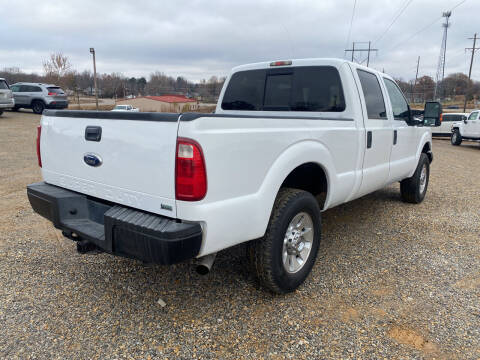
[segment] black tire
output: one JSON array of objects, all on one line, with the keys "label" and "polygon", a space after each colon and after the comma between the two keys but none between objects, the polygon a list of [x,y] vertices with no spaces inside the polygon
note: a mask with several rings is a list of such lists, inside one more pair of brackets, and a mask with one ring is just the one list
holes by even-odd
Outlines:
[{"label": "black tire", "polygon": [[15,106],[10,110],[16,112],[20,109],[19,108],[18,106]]},{"label": "black tire", "polygon": [[[422,202],[424,199],[428,188],[430,168],[430,162],[427,155],[423,152],[420,157],[419,162],[415,171],[412,177],[402,180],[400,184],[401,196],[403,201],[405,202],[417,204]],[[422,170],[425,166],[426,175],[425,184],[422,191],[421,181]]]},{"label": "black tire", "polygon": [[3,113],[3,110],[0,110],[0,117]]},{"label": "black tire", "polygon": [[[317,255],[321,238],[321,218],[320,209],[318,203],[313,195],[307,192],[295,189],[284,188],[280,190],[275,201],[268,226],[265,234],[263,238],[250,242],[247,248],[247,252],[252,268],[260,282],[264,286],[274,293],[282,294],[294,291],[303,283],[308,276],[315,262]],[[282,257],[284,243],[284,239],[291,221],[302,212],[306,213],[311,217],[313,234],[309,253],[306,260],[297,272],[289,272],[285,269]]]},{"label": "black tire", "polygon": [[452,145],[457,146],[461,144],[462,142],[462,137],[458,129],[454,129],[451,136],[451,143]]},{"label": "black tire", "polygon": [[42,114],[44,109],[45,109],[45,104],[41,101],[37,101],[39,100],[32,102],[32,109],[35,114]]}]

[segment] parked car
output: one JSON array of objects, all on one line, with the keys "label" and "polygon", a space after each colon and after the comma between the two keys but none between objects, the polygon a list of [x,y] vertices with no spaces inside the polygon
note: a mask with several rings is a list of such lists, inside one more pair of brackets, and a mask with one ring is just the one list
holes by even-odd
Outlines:
[{"label": "parked car", "polygon": [[20,82],[22,83],[14,83],[11,87],[15,101],[14,112],[21,108],[31,108],[35,114],[42,114],[44,109],[64,109],[68,107],[68,97],[60,87],[50,84]]},{"label": "parked car", "polygon": [[451,137],[452,131],[452,124],[458,122],[462,122],[467,119],[469,113],[443,113],[441,116],[441,125],[432,129],[432,136],[439,136]]},{"label": "parked car", "polygon": [[[44,182],[28,185],[28,198],[34,210],[51,221],[68,238],[76,241],[79,252],[100,251],[142,260],[149,263],[171,264],[198,257],[198,272],[208,272],[218,251],[247,241],[249,260],[262,284],[275,293],[294,291],[306,278],[314,265],[321,237],[321,212],[399,181],[402,200],[412,203],[422,203],[427,192],[432,151],[431,129],[412,117],[408,103],[393,78],[370,68],[339,59],[305,59],[257,63],[234,68],[223,87],[215,113],[129,113],[45,110],[38,132],[37,151]],[[425,117],[433,119],[439,126],[440,103],[426,103]]]},{"label": "parked car", "polygon": [[112,111],[124,111],[139,112],[139,109],[134,107],[130,105],[116,105]]},{"label": "parked car", "polygon": [[452,125],[451,130],[451,144],[457,146],[461,144],[463,139],[470,140],[480,140],[480,117],[479,119],[480,110],[475,110],[469,114],[468,118],[463,121],[456,122]]},{"label": "parked car", "polygon": [[11,89],[5,79],[1,78],[0,79],[0,115],[2,115],[4,110],[13,108],[15,104]]}]

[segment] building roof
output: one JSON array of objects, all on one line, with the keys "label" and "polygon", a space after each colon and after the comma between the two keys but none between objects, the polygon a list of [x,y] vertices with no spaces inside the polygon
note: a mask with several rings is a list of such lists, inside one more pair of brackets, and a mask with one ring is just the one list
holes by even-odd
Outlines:
[{"label": "building roof", "polygon": [[157,101],[169,103],[181,103],[196,102],[196,100],[182,95],[164,95],[162,96],[145,96],[145,98]]}]

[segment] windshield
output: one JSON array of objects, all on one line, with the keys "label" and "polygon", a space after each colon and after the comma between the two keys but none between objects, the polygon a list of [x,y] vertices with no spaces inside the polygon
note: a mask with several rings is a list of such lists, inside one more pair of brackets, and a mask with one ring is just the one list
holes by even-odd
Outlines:
[{"label": "windshield", "polygon": [[0,89],[9,89],[9,87],[5,80],[0,80]]}]

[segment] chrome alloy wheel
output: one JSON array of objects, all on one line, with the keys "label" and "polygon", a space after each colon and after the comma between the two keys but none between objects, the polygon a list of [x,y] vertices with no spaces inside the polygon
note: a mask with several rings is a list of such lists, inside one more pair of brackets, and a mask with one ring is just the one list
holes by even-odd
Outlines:
[{"label": "chrome alloy wheel", "polygon": [[419,186],[420,194],[423,194],[425,190],[427,182],[427,166],[425,163],[422,167],[422,169],[420,175],[420,182]]},{"label": "chrome alloy wheel", "polygon": [[294,217],[288,226],[284,239],[282,255],[283,266],[288,273],[295,273],[302,269],[310,254],[314,237],[313,221],[310,215],[305,212],[301,212]]}]

